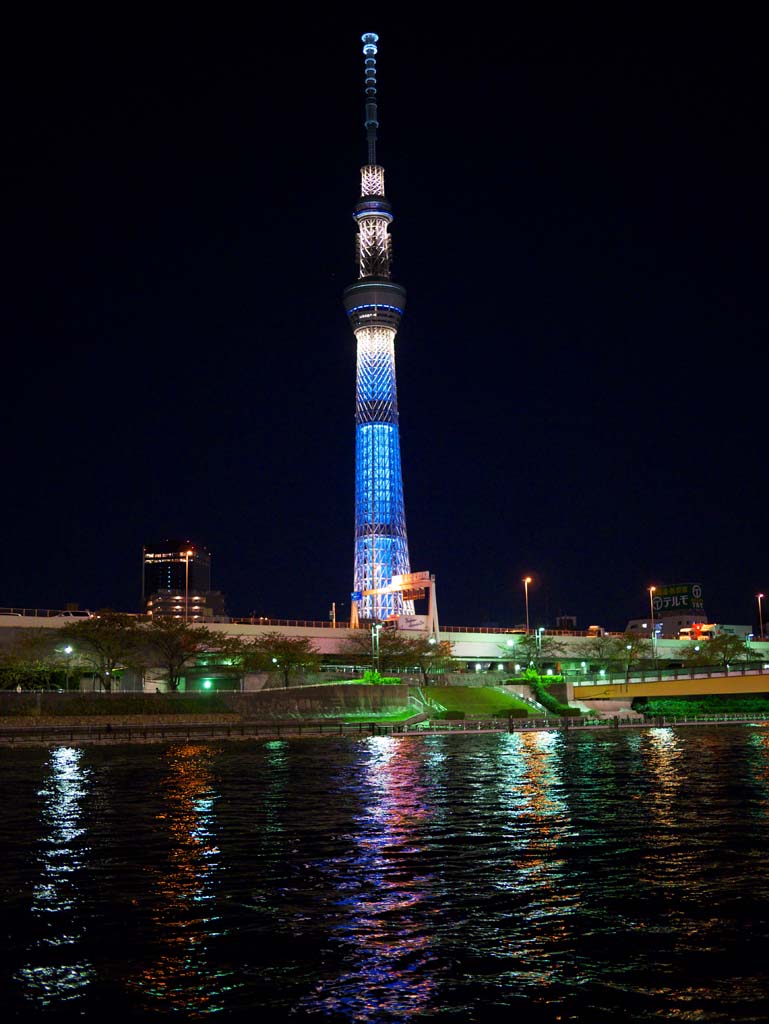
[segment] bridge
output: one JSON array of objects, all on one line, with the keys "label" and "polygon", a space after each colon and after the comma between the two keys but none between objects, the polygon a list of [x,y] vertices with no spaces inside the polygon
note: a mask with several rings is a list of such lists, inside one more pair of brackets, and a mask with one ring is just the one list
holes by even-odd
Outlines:
[{"label": "bridge", "polygon": [[657,674],[644,673],[641,677],[632,673],[628,678],[598,679],[573,683],[573,699],[582,702],[594,700],[631,700],[636,697],[643,698],[709,695],[727,695],[769,693],[769,666],[752,667],[742,669],[685,671],[670,671]]}]

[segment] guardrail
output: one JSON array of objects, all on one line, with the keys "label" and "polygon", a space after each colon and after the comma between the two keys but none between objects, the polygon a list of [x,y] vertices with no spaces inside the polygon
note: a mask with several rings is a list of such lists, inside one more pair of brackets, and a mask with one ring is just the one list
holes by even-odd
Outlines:
[{"label": "guardrail", "polygon": [[207,724],[115,725],[108,723],[96,725],[16,726],[0,728],[0,744],[98,742],[119,742],[229,739],[273,739],[322,736],[353,736],[386,735],[405,731],[406,723],[388,722],[325,723],[321,722],[284,722]]},{"label": "guardrail", "polygon": [[675,669],[659,672],[638,672],[628,675],[621,673],[588,678],[569,672],[566,676],[567,681],[575,686],[623,685],[630,683],[660,682],[684,680],[738,677],[748,675],[769,675],[769,664],[761,662],[727,669],[719,668],[692,670],[679,670]]},{"label": "guardrail", "polygon": [[[447,626],[441,624],[440,633],[448,633],[455,632],[475,634],[515,635],[526,635],[527,631],[518,627]],[[600,634],[589,630],[574,630],[544,629],[544,636],[565,636],[594,638],[598,636],[607,637],[624,637],[626,633],[602,630]],[[536,630],[532,629],[528,632],[533,636]]]},{"label": "guardrail", "polygon": [[338,620],[334,622],[327,620],[308,620],[276,619],[265,617],[250,616],[246,617],[231,617],[229,621],[232,624],[242,624],[276,626],[286,626],[335,629],[350,629],[350,623]]},{"label": "guardrail", "polygon": [[769,715],[765,714],[735,713],[725,713],[718,715],[678,716],[645,716],[645,724],[657,726],[714,724],[738,724],[750,722],[758,723],[769,722]]},{"label": "guardrail", "polygon": [[78,618],[89,618],[93,617],[93,613],[88,610],[48,609],[34,608],[10,608],[0,608],[0,616],[23,617],[37,617],[44,618],[55,617]]}]

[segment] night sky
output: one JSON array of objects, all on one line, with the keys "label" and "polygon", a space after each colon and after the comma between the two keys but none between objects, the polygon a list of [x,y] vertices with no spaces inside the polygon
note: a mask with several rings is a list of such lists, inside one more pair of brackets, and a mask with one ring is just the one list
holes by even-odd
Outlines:
[{"label": "night sky", "polygon": [[769,234],[766,76],[747,46],[643,43],[617,25],[616,35],[507,33],[449,23],[436,31],[392,18],[255,31],[198,24],[181,32],[109,25],[30,31],[8,41],[4,235],[3,482],[0,606],[139,608],[141,544],[165,536],[189,538],[211,548],[214,585],[226,593],[231,614],[326,619],[332,600],[344,619],[352,586],[355,344],[341,306],[341,290],[355,280],[353,207],[365,154],[360,33],[379,31],[379,158],[395,213],[393,278],[408,288],[408,306],[396,344],[404,482],[412,568],[436,573],[441,623],[509,625],[524,620],[522,575],[531,574],[531,624],[552,624],[560,612],[616,630],[648,610],[648,585],[700,581],[711,622],[753,622],[758,590],[769,591],[766,245]]}]

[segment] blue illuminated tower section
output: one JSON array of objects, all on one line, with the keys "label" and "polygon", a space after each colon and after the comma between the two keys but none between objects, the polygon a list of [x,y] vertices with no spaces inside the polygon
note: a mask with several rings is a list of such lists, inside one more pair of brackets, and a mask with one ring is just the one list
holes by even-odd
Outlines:
[{"label": "blue illuminated tower section", "polygon": [[[377,97],[376,62],[378,36],[373,32],[362,35],[365,79],[365,123],[369,160],[361,170],[361,194],[352,214],[357,224],[356,251],[359,280],[344,291],[344,305],[357,341],[355,525],[354,591],[362,592],[387,588],[393,576],[410,572],[401,468],[394,343],[406,299],[405,289],[390,279],[392,246],[388,228],[393,218],[391,207],[385,197],[384,170],[376,161]],[[358,606],[361,619],[383,620],[402,613],[413,614],[413,601],[404,601],[399,591],[365,595]]]}]

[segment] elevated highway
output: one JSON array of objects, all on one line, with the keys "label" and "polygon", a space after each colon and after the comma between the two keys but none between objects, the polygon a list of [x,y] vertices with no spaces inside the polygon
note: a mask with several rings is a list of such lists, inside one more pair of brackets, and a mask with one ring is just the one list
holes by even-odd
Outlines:
[{"label": "elevated highway", "polygon": [[[447,627],[439,630],[439,640],[451,643],[454,657],[470,670],[490,683],[492,674],[513,674],[515,665],[522,657],[518,652],[518,646],[524,638],[520,630],[494,627]],[[342,654],[352,638],[360,638],[361,629],[351,629],[346,622],[282,620],[251,617],[247,619],[234,619],[226,623],[202,622],[212,631],[248,639],[274,632],[310,639],[318,651],[330,662],[335,654]],[[619,679],[597,680],[592,684],[585,684],[576,677],[586,659],[589,663],[595,656],[592,650],[596,638],[589,632],[548,630],[546,636],[557,638],[564,650],[557,659],[574,683],[575,691],[589,691],[592,696],[581,696],[575,699],[600,699],[593,686],[612,687],[620,685]],[[55,630],[75,623],[88,614],[42,609],[0,609],[0,649],[11,645],[20,632],[30,630]],[[691,645],[691,641],[664,639],[658,642],[657,650],[660,661],[679,661]],[[767,666],[763,671],[769,675],[769,641],[753,641],[752,646],[757,661],[762,659]],[[642,680],[631,674],[630,684],[651,682],[653,677],[647,673]],[[415,630],[410,635],[425,635],[424,631]],[[769,677],[762,689],[769,692]],[[635,695],[647,696],[645,690]],[[685,691],[670,691],[677,695]],[[611,689],[612,697],[618,691]]]}]

